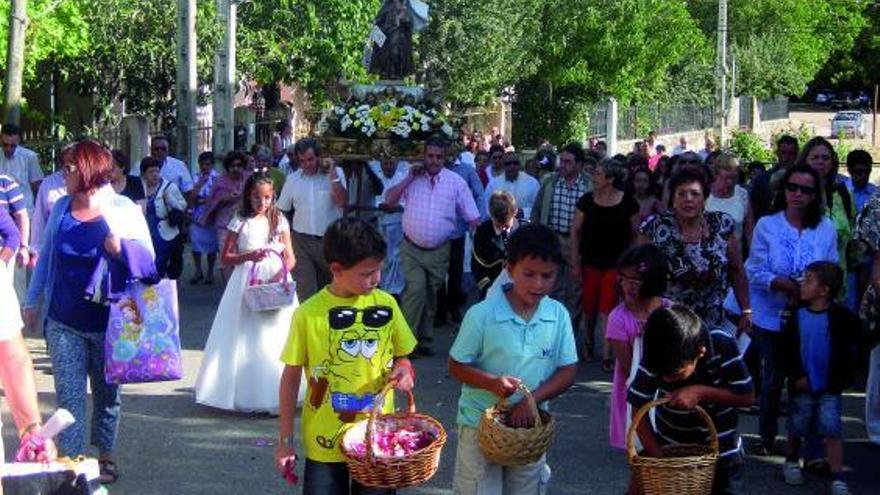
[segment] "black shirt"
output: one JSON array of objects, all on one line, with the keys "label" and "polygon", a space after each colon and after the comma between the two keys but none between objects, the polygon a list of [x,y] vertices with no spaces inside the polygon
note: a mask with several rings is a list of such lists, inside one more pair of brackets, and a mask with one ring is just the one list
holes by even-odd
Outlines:
[{"label": "black shirt", "polygon": [[140,178],[132,175],[126,175],[126,184],[123,190],[119,194],[127,197],[134,202],[146,199],[144,186]]},{"label": "black shirt", "polygon": [[620,203],[609,207],[601,206],[595,203],[593,193],[586,193],[579,200],[576,208],[584,214],[584,218],[579,246],[582,266],[600,269],[611,269],[616,267],[619,258],[632,242],[633,238],[631,217],[638,214],[640,209],[638,204],[629,194],[624,194],[623,198]]}]

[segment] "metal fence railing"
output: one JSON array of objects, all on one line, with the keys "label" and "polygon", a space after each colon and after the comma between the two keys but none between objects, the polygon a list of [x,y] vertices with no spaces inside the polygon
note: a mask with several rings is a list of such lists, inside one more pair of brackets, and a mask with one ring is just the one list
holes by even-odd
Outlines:
[{"label": "metal fence railing", "polygon": [[715,118],[713,106],[702,106],[694,104],[685,104],[670,106],[650,105],[632,106],[620,112],[617,138],[623,140],[636,139],[646,136],[649,131],[653,130],[659,135],[671,134],[712,128]]},{"label": "metal fence railing", "polygon": [[787,97],[779,97],[760,101],[759,102],[759,113],[761,121],[784,120],[789,118],[789,101]]},{"label": "metal fence railing", "polygon": [[608,108],[606,104],[601,104],[590,113],[588,120],[587,138],[602,138],[606,137],[607,131],[607,124]]},{"label": "metal fence railing", "polygon": [[739,98],[739,121],[738,123],[740,128],[748,128],[752,125],[753,119],[753,99],[744,96]]}]

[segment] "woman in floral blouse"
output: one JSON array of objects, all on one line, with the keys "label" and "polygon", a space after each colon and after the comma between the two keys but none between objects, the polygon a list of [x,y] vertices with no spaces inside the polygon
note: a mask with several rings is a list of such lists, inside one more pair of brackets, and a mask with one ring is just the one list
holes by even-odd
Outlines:
[{"label": "woman in floral blouse", "polygon": [[723,302],[731,283],[739,305],[743,308],[740,328],[747,329],[750,325],[751,313],[747,283],[743,266],[740,244],[734,231],[734,220],[724,212],[705,212],[706,201],[709,195],[709,181],[703,169],[693,166],[687,166],[678,171],[669,181],[670,201],[670,210],[649,218],[641,227],[640,243],[652,243],[663,251],[668,260],[670,279],[666,294],[669,299],[688,305],[711,327],[722,327],[724,317]]}]

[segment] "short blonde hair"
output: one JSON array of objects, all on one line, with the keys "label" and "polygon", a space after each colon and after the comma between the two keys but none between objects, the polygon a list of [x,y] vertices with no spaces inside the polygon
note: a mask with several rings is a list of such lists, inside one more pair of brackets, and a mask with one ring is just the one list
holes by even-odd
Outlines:
[{"label": "short blonde hair", "polygon": [[730,154],[725,153],[718,156],[713,162],[712,170],[713,174],[717,176],[721,171],[739,171],[740,165],[738,158]]},{"label": "short blonde hair", "polygon": [[516,199],[510,192],[503,190],[495,190],[490,197],[488,208],[490,217],[499,222],[505,222],[515,215],[517,211]]}]

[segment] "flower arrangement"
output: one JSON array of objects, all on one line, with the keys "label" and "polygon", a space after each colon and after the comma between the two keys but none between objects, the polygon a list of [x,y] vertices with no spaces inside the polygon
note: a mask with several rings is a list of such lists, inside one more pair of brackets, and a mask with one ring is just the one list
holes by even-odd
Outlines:
[{"label": "flower arrangement", "polygon": [[450,139],[457,136],[456,125],[439,109],[423,103],[416,104],[412,97],[402,97],[397,93],[378,102],[373,94],[363,101],[354,99],[334,106],[323,113],[317,125],[318,134],[363,139],[382,138],[386,137],[410,140],[421,140],[437,135]]}]

